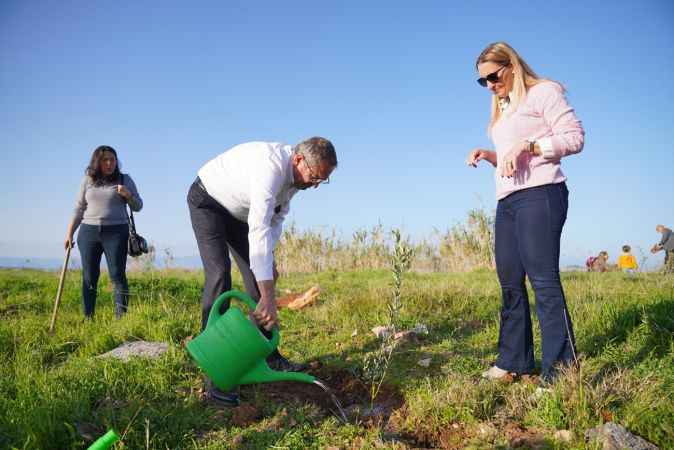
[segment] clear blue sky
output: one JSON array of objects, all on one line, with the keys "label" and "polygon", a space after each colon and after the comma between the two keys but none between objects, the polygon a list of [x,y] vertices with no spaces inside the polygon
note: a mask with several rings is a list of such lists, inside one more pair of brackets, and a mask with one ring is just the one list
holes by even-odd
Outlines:
[{"label": "clear blue sky", "polygon": [[562,160],[571,192],[569,216],[563,239],[563,264],[581,263],[589,253],[607,249],[613,260],[623,242],[646,250],[657,240],[656,223],[674,226],[674,1],[621,1],[509,2],[282,2],[0,1],[0,186],[3,200],[0,227],[0,256],[62,257],[62,243],[81,176],[93,149],[103,143],[117,148],[125,171],[134,176],[146,206],[137,218],[139,230],[160,248],[170,247],[177,256],[197,255],[185,201],[186,192],[200,165],[228,147],[248,140],[274,140],[292,143],[315,134],[330,138],[336,146],[340,163],[330,185],[295,197],[290,218],[300,227],[336,228],[348,238],[353,230],[382,222],[386,227],[401,226],[415,238],[464,220],[466,212],[475,206],[496,207],[491,167],[468,168],[463,162],[470,148],[492,146],[485,132],[489,113],[489,93],[475,83],[474,59],[487,44],[500,39],[511,43],[539,74],[562,82],[587,132],[584,152]]}]

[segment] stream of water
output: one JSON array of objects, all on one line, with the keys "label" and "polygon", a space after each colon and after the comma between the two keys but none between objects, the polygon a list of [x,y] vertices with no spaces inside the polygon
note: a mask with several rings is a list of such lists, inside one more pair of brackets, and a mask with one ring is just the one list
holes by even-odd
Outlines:
[{"label": "stream of water", "polygon": [[321,381],[316,379],[312,383],[318,386],[329,395],[331,399],[337,408],[339,415],[338,417],[346,424],[348,420],[344,410],[341,404],[330,388],[329,388]]}]

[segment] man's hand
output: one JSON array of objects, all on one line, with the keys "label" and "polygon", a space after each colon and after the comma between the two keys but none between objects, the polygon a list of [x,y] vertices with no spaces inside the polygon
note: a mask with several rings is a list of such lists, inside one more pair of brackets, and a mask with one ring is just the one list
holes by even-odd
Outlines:
[{"label": "man's hand", "polygon": [[254,312],[252,314],[258,325],[269,331],[276,325],[278,325],[278,321],[277,306],[275,296],[275,284],[274,280],[264,280],[262,281],[258,281],[258,287],[261,297]]},{"label": "man's hand", "polygon": [[262,297],[259,301],[257,307],[253,313],[253,316],[258,324],[268,331],[278,324],[278,316],[275,298],[273,296],[269,298]]}]

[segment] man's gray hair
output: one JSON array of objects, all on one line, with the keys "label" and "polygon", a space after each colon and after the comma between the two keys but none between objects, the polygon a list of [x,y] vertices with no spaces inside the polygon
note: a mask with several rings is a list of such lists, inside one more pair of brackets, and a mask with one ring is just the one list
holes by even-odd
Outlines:
[{"label": "man's gray hair", "polygon": [[311,165],[319,165],[321,161],[325,161],[332,167],[336,167],[338,164],[335,150],[333,144],[327,139],[320,137],[312,137],[298,144],[294,147],[293,152],[303,155]]}]

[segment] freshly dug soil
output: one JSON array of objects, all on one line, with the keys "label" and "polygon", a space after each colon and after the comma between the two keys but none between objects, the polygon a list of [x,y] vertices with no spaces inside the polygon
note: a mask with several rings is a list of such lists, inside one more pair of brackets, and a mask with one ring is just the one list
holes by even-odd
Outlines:
[{"label": "freshly dug soil", "polygon": [[[321,407],[327,414],[336,409],[329,395],[316,385],[293,382],[278,382],[247,386],[242,386],[242,397],[246,397],[246,391],[259,393],[270,402],[281,403],[312,403]],[[331,389],[346,411],[356,408],[368,412],[370,400],[370,388],[359,378],[347,370],[323,366],[315,367],[308,371]],[[399,408],[403,403],[402,394],[394,386],[383,384],[380,389],[373,410],[376,414],[389,416],[392,411]]]}]

